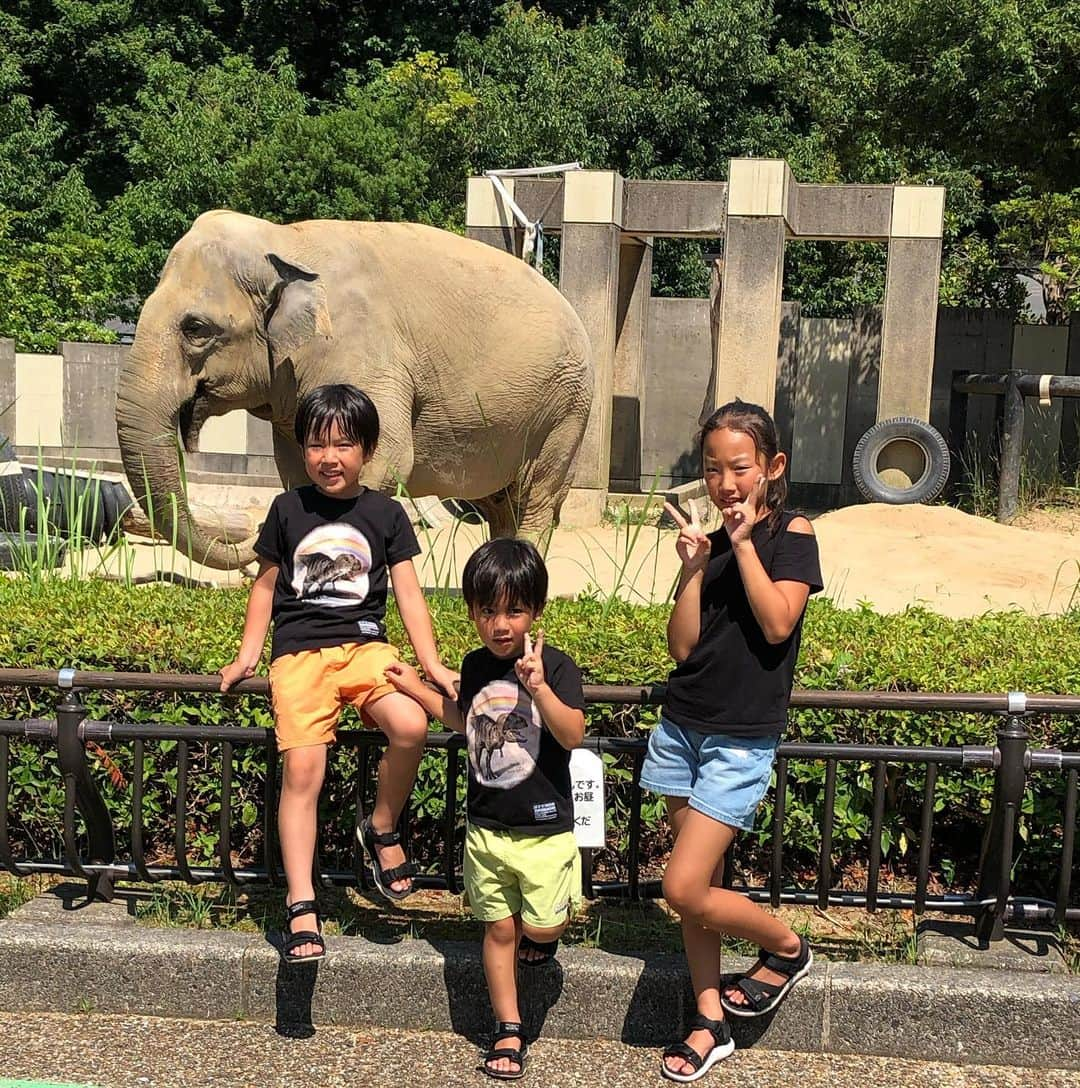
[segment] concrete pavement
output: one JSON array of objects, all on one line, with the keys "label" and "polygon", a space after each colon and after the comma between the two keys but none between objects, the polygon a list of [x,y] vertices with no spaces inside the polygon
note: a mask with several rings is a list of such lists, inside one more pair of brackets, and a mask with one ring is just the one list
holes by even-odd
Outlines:
[{"label": "concrete pavement", "polygon": [[[0,1076],[108,1088],[403,1088],[470,1088],[493,1083],[477,1071],[480,1052],[477,1042],[449,1033],[320,1027],[301,1034],[280,1034],[272,1025],[243,1022],[165,1020],[152,1017],[0,1013]],[[702,1081],[705,1086],[736,1083],[763,1088],[865,1088],[868,1084],[891,1088],[1055,1088],[1080,1087],[1080,1073],[1057,1070],[964,1065],[866,1057],[748,1050],[738,1051]],[[628,1088],[667,1083],[658,1076],[659,1050],[600,1040],[542,1039],[532,1046],[525,1082],[552,1088]],[[1007,1061],[1007,1040],[1003,1040],[1002,1058]]]}]

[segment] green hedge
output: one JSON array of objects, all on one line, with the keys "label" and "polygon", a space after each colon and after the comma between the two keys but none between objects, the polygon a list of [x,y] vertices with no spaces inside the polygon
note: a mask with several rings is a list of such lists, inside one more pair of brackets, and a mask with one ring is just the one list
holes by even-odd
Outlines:
[{"label": "green hedge", "polygon": [[[886,617],[866,609],[842,610],[821,598],[810,602],[796,684],[820,690],[1080,692],[1080,633],[1076,615],[1049,618],[998,612],[970,620],[950,620],[918,608]],[[210,673],[232,658],[239,641],[246,600],[243,590],[195,590],[170,586],[124,587],[100,581],[30,583],[9,579],[0,583],[0,661],[6,666]],[[588,681],[599,683],[663,682],[669,666],[664,638],[667,610],[583,599],[551,602],[543,623],[550,639],[577,659]],[[995,720],[974,714],[870,713],[806,710],[793,713],[789,739],[949,745],[992,742]],[[92,717],[111,720],[270,725],[267,701],[257,698],[98,692],[86,695]],[[17,844],[36,855],[58,852],[61,783],[54,757],[36,745],[21,742],[12,746],[11,803]],[[989,775],[941,771],[937,801],[934,865],[943,875],[969,879],[989,796]],[[1028,845],[1020,860],[1025,891],[1051,890],[1063,792],[1060,775],[1040,775],[1025,801],[1023,834]],[[870,820],[872,767],[847,767],[837,779],[835,864],[855,875],[865,861]],[[890,767],[888,809],[883,839],[887,860],[901,879],[910,870],[911,844],[917,841],[922,775],[909,767]],[[791,766],[792,788],[785,835],[794,869],[811,864],[819,840],[824,767],[799,763]],[[146,817],[151,856],[169,857],[176,769],[173,744],[147,745]],[[217,841],[219,751],[195,747],[188,832],[192,860],[211,856]],[[259,856],[263,755],[253,750],[236,753],[233,848],[240,861]],[[355,759],[345,751],[337,754],[323,800],[323,836],[327,852],[348,864]],[[435,864],[441,848],[444,773],[441,758],[431,756],[423,766],[413,800],[416,851],[421,862]],[[121,744],[91,751],[101,788],[122,832],[130,823],[131,751]],[[476,642],[461,599],[440,597],[430,603],[443,659],[453,665]],[[600,861],[610,874],[623,872],[629,765],[612,760],[609,765],[612,847]],[[645,735],[656,719],[656,708],[596,707],[590,710],[590,730],[610,735]],[[1034,744],[1080,750],[1080,723],[1047,716],[1029,722]],[[52,716],[53,692],[0,691],[0,717]],[[659,801],[647,797],[645,843],[656,872],[668,845]],[[765,832],[744,844],[744,863],[754,865]],[[390,638],[402,641],[400,622],[391,610]],[[771,797],[762,808],[759,827],[769,828]]]}]

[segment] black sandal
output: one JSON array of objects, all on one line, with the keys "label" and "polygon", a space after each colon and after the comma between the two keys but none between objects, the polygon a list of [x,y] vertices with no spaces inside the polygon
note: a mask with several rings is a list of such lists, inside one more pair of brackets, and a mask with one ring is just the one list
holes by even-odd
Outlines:
[{"label": "black sandal", "polygon": [[705,1030],[711,1033],[715,1044],[706,1055],[702,1056],[685,1041],[681,1041],[670,1046],[663,1051],[663,1059],[674,1057],[686,1062],[693,1068],[691,1073],[676,1073],[668,1067],[665,1059],[661,1063],[661,1073],[667,1079],[682,1083],[693,1082],[706,1074],[713,1065],[727,1057],[734,1051],[735,1045],[731,1037],[730,1027],[725,1020],[713,1020],[699,1013],[689,1022],[687,1034],[700,1030]]},{"label": "black sandal", "polygon": [[[721,992],[721,1003],[726,1013],[733,1016],[747,1018],[762,1016],[776,1009],[794,985],[808,974],[813,962],[813,955],[806,938],[800,937],[800,950],[797,955],[789,957],[770,953],[761,948],[757,963],[750,972],[746,972],[724,986]],[[783,984],[765,982],[749,976],[754,971],[762,968],[775,972],[785,977]],[[737,989],[747,999],[745,1004],[735,1004],[726,998],[724,990]]]},{"label": "black sandal", "polygon": [[[513,1022],[497,1022],[491,1041],[491,1045],[484,1055],[479,1068],[489,1076],[495,1079],[512,1080],[519,1079],[524,1075],[527,1056],[528,1044],[521,1024]],[[499,1059],[506,1059],[517,1064],[517,1070],[505,1071],[492,1069],[489,1063]],[[518,1036],[522,1041],[520,1049],[509,1047],[497,1047],[502,1040]]]},{"label": "black sandal", "polygon": [[[526,935],[523,935],[519,944],[518,957],[518,962],[521,966],[530,968],[537,967],[550,962],[554,959],[559,943],[559,938],[545,942],[536,942]],[[522,958],[520,953],[524,950],[537,952],[542,954],[533,958]]]},{"label": "black sandal", "polygon": [[[286,905],[286,917],[281,954],[282,959],[288,964],[297,964],[321,960],[325,955],[325,942],[321,933],[322,923],[321,913],[315,900],[303,900]],[[318,931],[300,931],[295,933],[291,932],[291,924],[294,919],[309,912],[315,914]],[[318,946],[319,952],[306,955],[295,955],[294,950],[302,945],[311,943]]]},{"label": "black sandal", "polygon": [[[415,889],[411,879],[418,874],[414,863],[406,862],[393,868],[385,869],[380,864],[376,847],[383,846],[399,845],[401,841],[400,833],[395,830],[383,833],[375,833],[369,818],[357,830],[357,835],[371,865],[374,882],[380,893],[391,900],[400,901],[412,894]],[[410,879],[410,886],[404,891],[396,891],[390,886],[394,881]]]}]

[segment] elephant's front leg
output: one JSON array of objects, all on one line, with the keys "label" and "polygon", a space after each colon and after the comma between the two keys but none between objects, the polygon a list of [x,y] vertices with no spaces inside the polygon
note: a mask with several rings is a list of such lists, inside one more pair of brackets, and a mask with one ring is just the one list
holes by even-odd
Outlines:
[{"label": "elephant's front leg", "polygon": [[380,426],[379,440],[373,457],[365,465],[360,478],[362,483],[374,490],[392,493],[399,488],[407,495],[407,483],[413,471],[414,455],[411,393],[399,392],[384,394],[374,389],[365,389],[377,408]]}]

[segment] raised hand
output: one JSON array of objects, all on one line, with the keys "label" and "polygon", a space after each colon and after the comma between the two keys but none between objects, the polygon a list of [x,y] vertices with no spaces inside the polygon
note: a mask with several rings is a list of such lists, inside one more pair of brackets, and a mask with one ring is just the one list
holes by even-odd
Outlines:
[{"label": "raised hand", "polygon": [[757,521],[764,506],[768,483],[768,477],[762,473],[744,501],[722,508],[722,513],[726,530],[733,547],[749,539],[754,525]]},{"label": "raised hand", "polygon": [[707,563],[711,552],[711,543],[701,527],[695,499],[689,499],[690,522],[686,520],[675,506],[668,502],[664,504],[665,509],[675,522],[680,531],[676,544],[676,551],[685,568],[690,571],[702,570]]},{"label": "raised hand", "polygon": [[542,629],[538,633],[535,645],[527,631],[525,635],[524,654],[515,664],[515,670],[519,680],[531,694],[535,694],[546,682],[542,657],[544,642],[544,637]]}]

